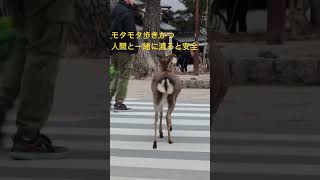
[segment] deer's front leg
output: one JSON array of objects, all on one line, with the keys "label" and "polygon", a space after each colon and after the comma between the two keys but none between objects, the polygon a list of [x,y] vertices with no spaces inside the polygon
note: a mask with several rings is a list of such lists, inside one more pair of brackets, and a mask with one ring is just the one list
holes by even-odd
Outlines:
[{"label": "deer's front leg", "polygon": [[163,114],[163,107],[161,107],[160,110],[160,121],[159,132],[160,138],[163,138],[162,124]]},{"label": "deer's front leg", "polygon": [[154,136],[153,149],[157,149],[157,134],[156,136],[157,132],[156,134],[157,130],[158,116],[158,110],[156,110],[155,115],[154,128],[155,132]]}]

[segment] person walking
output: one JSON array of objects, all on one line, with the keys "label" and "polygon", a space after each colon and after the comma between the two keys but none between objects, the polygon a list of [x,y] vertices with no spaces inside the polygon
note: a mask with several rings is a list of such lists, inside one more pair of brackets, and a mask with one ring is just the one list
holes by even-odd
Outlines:
[{"label": "person walking", "polygon": [[[64,147],[54,146],[50,139],[40,132],[47,122],[52,107],[54,94],[55,82],[57,76],[59,60],[62,53],[65,47],[65,33],[67,32],[68,24],[72,22],[74,18],[73,0],[9,0],[8,4],[13,21],[13,24],[17,34],[10,44],[9,52],[6,57],[5,64],[0,84],[0,133],[8,111],[12,107],[19,94],[20,100],[20,105],[18,109],[16,122],[17,130],[13,138],[13,144],[10,153],[10,157],[14,159],[32,160],[37,159],[57,159],[66,157],[69,151]],[[0,142],[4,136],[0,135]]]},{"label": "person walking", "polygon": [[224,2],[227,3],[227,11],[228,27],[227,31],[230,33],[236,33],[237,31],[237,22],[238,24],[238,32],[244,33],[247,32],[247,21],[246,21],[248,10],[249,4],[248,0],[228,0]]},{"label": "person walking", "polygon": [[[134,14],[132,8],[134,0],[120,0],[113,10],[111,14],[111,33],[120,35],[122,33],[126,33],[125,38],[115,37],[112,38],[112,44],[113,48],[111,50],[111,66],[115,69],[116,73],[111,82],[110,89],[110,102],[115,95],[114,110],[128,110],[127,106],[124,103],[127,93],[128,85],[131,73],[133,66],[133,55],[137,53],[138,49],[136,48],[137,40],[134,36],[133,38],[128,36],[129,33],[133,33],[135,35],[137,31],[136,29],[135,22]],[[128,48],[125,50],[119,50],[115,47],[119,47],[119,44],[123,44],[124,42]]]}]

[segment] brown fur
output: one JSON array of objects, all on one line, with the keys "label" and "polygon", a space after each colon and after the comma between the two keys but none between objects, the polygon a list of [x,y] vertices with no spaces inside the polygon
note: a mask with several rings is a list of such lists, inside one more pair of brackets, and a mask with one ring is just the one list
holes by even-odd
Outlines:
[{"label": "brown fur", "polygon": [[[166,115],[166,119],[168,132],[168,143],[173,143],[173,140],[170,131],[172,131],[172,118],[171,114],[173,113],[178,96],[180,94],[182,87],[182,81],[174,74],[174,70],[175,64],[172,63],[172,60],[175,55],[169,55],[171,56],[162,57],[161,56],[159,60],[161,68],[160,67],[161,71],[154,76],[151,84],[151,88],[153,95],[153,100],[155,113],[155,117],[154,128],[155,128],[154,143],[153,148],[156,149],[157,147],[157,141],[156,137],[157,129],[158,116],[160,115],[160,123],[159,130],[160,138],[162,138],[163,137],[162,126],[163,108],[163,104],[167,102],[168,106],[168,110]],[[172,94],[167,95],[159,91],[157,87],[159,83],[166,79],[169,80],[170,84],[172,84],[173,89]]]}]

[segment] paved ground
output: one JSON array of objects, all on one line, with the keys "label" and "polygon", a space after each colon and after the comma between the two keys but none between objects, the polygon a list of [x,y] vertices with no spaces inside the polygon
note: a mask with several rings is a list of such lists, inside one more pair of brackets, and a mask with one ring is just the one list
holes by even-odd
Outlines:
[{"label": "paved ground", "polygon": [[285,179],[298,180],[302,179],[315,180],[320,178],[320,130],[320,112],[318,108],[320,104],[319,99],[319,87],[274,87],[266,86],[260,87],[254,86],[250,87],[232,87],[215,120],[215,128],[211,140],[211,154],[213,158],[211,177],[220,180],[232,180],[236,179],[243,180],[262,180],[266,179],[281,180]]},{"label": "paved ground", "polygon": [[[149,80],[131,80],[129,83],[128,97],[131,98],[136,98],[140,99],[142,98],[148,100],[152,100],[151,81]],[[181,93],[179,96],[179,100],[182,101],[187,101],[208,102],[210,98],[210,89],[182,89]]]},{"label": "paved ground", "polygon": [[106,161],[108,154],[108,149],[105,148],[110,144],[105,134],[108,134],[107,124],[105,107],[106,89],[105,72],[105,62],[100,60],[92,60],[89,62],[86,60],[64,60],[61,65],[61,72],[58,78],[54,109],[48,124],[44,131],[48,133],[52,138],[56,144],[68,146],[71,150],[71,155],[68,159],[52,161],[14,161],[9,159],[7,155],[8,149],[11,145],[10,137],[15,131],[14,122],[14,111],[9,115],[5,130],[7,135],[6,150],[1,149],[0,156],[0,179],[3,180],[56,180],[74,180],[105,180],[109,178],[109,170]]},{"label": "paved ground", "polygon": [[[126,180],[131,178],[135,178],[143,180],[159,179],[164,180],[182,179],[191,180],[197,179],[206,180],[210,179],[210,170],[209,117],[210,108],[209,107],[210,98],[209,89],[183,89],[178,99],[178,103],[175,111],[173,115],[173,131],[174,143],[170,145],[166,142],[167,134],[164,129],[164,139],[160,140],[157,151],[152,150],[154,113],[152,103],[151,80],[131,80],[129,86],[128,101],[127,106],[133,108],[130,112],[111,112],[111,178],[115,180]],[[165,130],[165,120],[163,124]]]},{"label": "paved ground", "polygon": [[[10,137],[15,131],[14,122],[16,108],[10,112],[5,128],[6,137],[6,149],[0,150],[0,180],[16,180],[20,179],[29,180],[66,180],[85,180],[89,179],[104,180],[109,178],[109,172],[108,161],[110,152],[108,148],[109,142],[109,122],[106,118],[105,103],[107,90],[105,77],[106,67],[106,61],[100,60],[64,59],[61,65],[61,71],[58,78],[54,107],[48,125],[44,130],[53,139],[56,144],[64,145],[70,148],[72,153],[68,159],[52,161],[14,161],[9,159],[7,153],[11,145]],[[181,173],[202,179],[209,179],[209,131],[208,127],[209,119],[209,90],[198,90],[187,89],[182,91],[180,103],[186,103],[190,105],[179,104],[177,121],[174,125],[175,144],[169,146],[165,143],[159,143],[159,150],[153,155],[152,142],[147,134],[140,136],[119,134],[119,130],[124,129],[131,133],[138,132],[137,128],[147,132],[152,129],[152,118],[150,81],[132,81],[130,84],[128,98],[137,98],[137,100],[132,100],[130,105],[135,109],[134,115],[128,115],[112,114],[111,132],[112,144],[111,156],[112,165],[121,166],[113,171],[113,179],[130,179],[130,171],[133,178],[138,176],[135,173],[145,169],[141,163],[142,168],[135,169],[129,166],[136,162],[138,156],[140,161],[150,158],[155,168],[158,164],[160,176],[155,169],[139,175],[147,178],[151,173],[155,176],[173,179],[170,175],[183,177]],[[141,146],[128,147],[127,143],[121,141],[127,141],[136,143],[141,142]],[[199,120],[200,124],[193,122],[196,114],[200,116]],[[190,138],[192,132],[200,137]],[[138,104],[142,101],[150,104]],[[194,114],[188,113],[184,114],[188,110]],[[182,169],[191,170],[189,173]],[[170,166],[165,167],[169,161]],[[160,164],[154,163],[161,160]],[[140,108],[148,108],[147,111]],[[196,166],[195,162],[201,164]],[[129,171],[118,171],[125,169]]]},{"label": "paved ground", "polygon": [[[232,87],[215,120],[215,130],[211,139],[211,154],[212,160],[210,164],[214,169],[211,173],[211,177],[220,180],[226,180],[243,179],[247,180],[266,179],[306,179],[311,180],[319,179],[320,159],[320,134],[319,87],[285,87],[263,86],[245,86],[241,87]],[[102,180],[110,178],[107,160],[108,156],[109,134],[108,122],[105,110],[106,87],[105,72],[105,62],[100,60],[63,60],[58,81],[55,103],[51,118],[45,130],[54,140],[58,144],[66,145],[72,149],[72,154],[69,159],[54,161],[11,161],[7,156],[8,149],[0,151],[0,179],[9,180],[42,180],[87,179]],[[170,146],[163,142],[159,143],[159,151],[153,153],[146,148],[151,148],[152,143],[147,135],[132,134],[133,132],[144,133],[152,128],[152,111],[149,106],[151,100],[150,81],[130,81],[129,94],[131,105],[137,110],[126,115],[112,114],[111,125],[111,153],[113,165],[127,170],[120,173],[118,167],[112,171],[114,179],[135,175],[146,167],[144,159],[139,159],[139,165],[135,158],[151,158],[150,163],[156,164],[160,170],[150,169],[138,175],[150,179],[154,174],[163,179],[180,179],[173,175],[181,175],[181,169],[177,170],[176,165],[183,164],[182,168],[193,170],[189,177],[202,176],[207,172],[207,164],[208,152],[206,148],[199,150],[199,146],[195,146],[190,150],[190,143],[207,147],[207,118],[208,113],[201,113],[197,104],[209,104],[209,89],[184,89],[179,99],[180,110],[177,109],[177,119],[174,123],[175,143]],[[11,113],[6,125],[7,141],[7,148],[11,147],[9,137],[14,131],[14,113]],[[121,141],[138,141],[142,146],[132,146],[128,143],[120,144],[112,143]],[[141,167],[136,169],[132,168],[134,162]],[[191,162],[200,162],[196,169]],[[119,129],[125,129],[124,134],[119,134]],[[205,169],[205,173],[196,173],[193,171],[201,171]],[[184,149],[181,143],[189,147]],[[186,108],[193,108],[188,113]],[[190,137],[191,132],[197,137]],[[193,104],[187,107],[184,103]],[[167,168],[174,170],[162,171]]]},{"label": "paved ground", "polygon": [[154,130],[153,132],[154,113],[152,102],[143,100],[131,99],[126,104],[133,109],[128,112],[111,112],[111,127],[110,131],[111,139],[111,180],[129,180],[134,179],[149,180],[153,179],[170,180],[192,180],[197,179],[206,180],[210,180],[210,139],[209,124],[210,108],[209,103],[198,103],[194,100],[190,100],[178,103],[173,114],[173,134],[174,144],[167,144],[167,135],[165,119],[163,121],[163,125],[164,139],[158,138],[158,150],[152,150]]}]

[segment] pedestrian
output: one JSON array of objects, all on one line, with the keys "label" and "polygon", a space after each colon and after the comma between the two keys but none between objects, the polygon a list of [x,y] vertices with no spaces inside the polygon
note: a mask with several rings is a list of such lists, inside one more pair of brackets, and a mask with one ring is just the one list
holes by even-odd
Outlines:
[{"label": "pedestrian", "polygon": [[189,60],[188,60],[189,58],[188,53],[187,55],[184,51],[179,55],[178,59],[178,63],[177,64],[179,67],[181,72],[187,72],[187,67]]},{"label": "pedestrian", "polygon": [[[133,55],[137,53],[138,49],[135,47],[137,44],[137,39],[127,36],[123,38],[112,38],[112,47],[119,47],[119,43],[125,43],[127,47],[132,46],[132,49],[121,50],[111,49],[111,64],[117,73],[111,82],[110,89],[110,102],[114,95],[115,99],[114,110],[128,110],[127,106],[124,103],[127,93],[128,85],[131,73],[133,66]],[[132,8],[134,0],[120,0],[113,10],[111,14],[111,32],[119,34],[124,33],[128,34],[130,32],[137,33],[135,22],[134,14]]]},{"label": "pedestrian", "polygon": [[238,32],[247,32],[247,21],[246,21],[248,10],[249,4],[248,0],[228,0],[224,2],[227,4],[227,9],[226,7],[228,23],[227,31],[230,33],[236,33],[237,29],[236,31],[237,24],[238,22]]},{"label": "pedestrian", "polygon": [[[190,50],[190,60],[194,61],[193,62],[193,66],[194,66],[196,58],[197,58],[197,60],[199,64],[199,70],[201,70],[202,60],[202,58],[201,58],[199,50]],[[197,52],[197,57],[195,57],[195,55]]]},{"label": "pedestrian", "polygon": [[[14,27],[18,34],[10,44],[9,52],[6,57],[6,62],[0,84],[0,133],[8,111],[13,107],[15,101],[19,95],[20,105],[18,109],[16,121],[17,130],[13,137],[13,144],[9,155],[14,159],[26,159],[30,160],[37,159],[57,159],[66,157],[68,153],[68,149],[64,147],[54,146],[49,138],[40,132],[45,125],[47,121],[52,107],[54,94],[55,82],[57,76],[59,60],[65,46],[65,33],[67,32],[68,24],[72,22],[74,18],[73,0],[9,0],[8,4],[13,21]],[[1,134],[0,141],[4,138]]]}]

